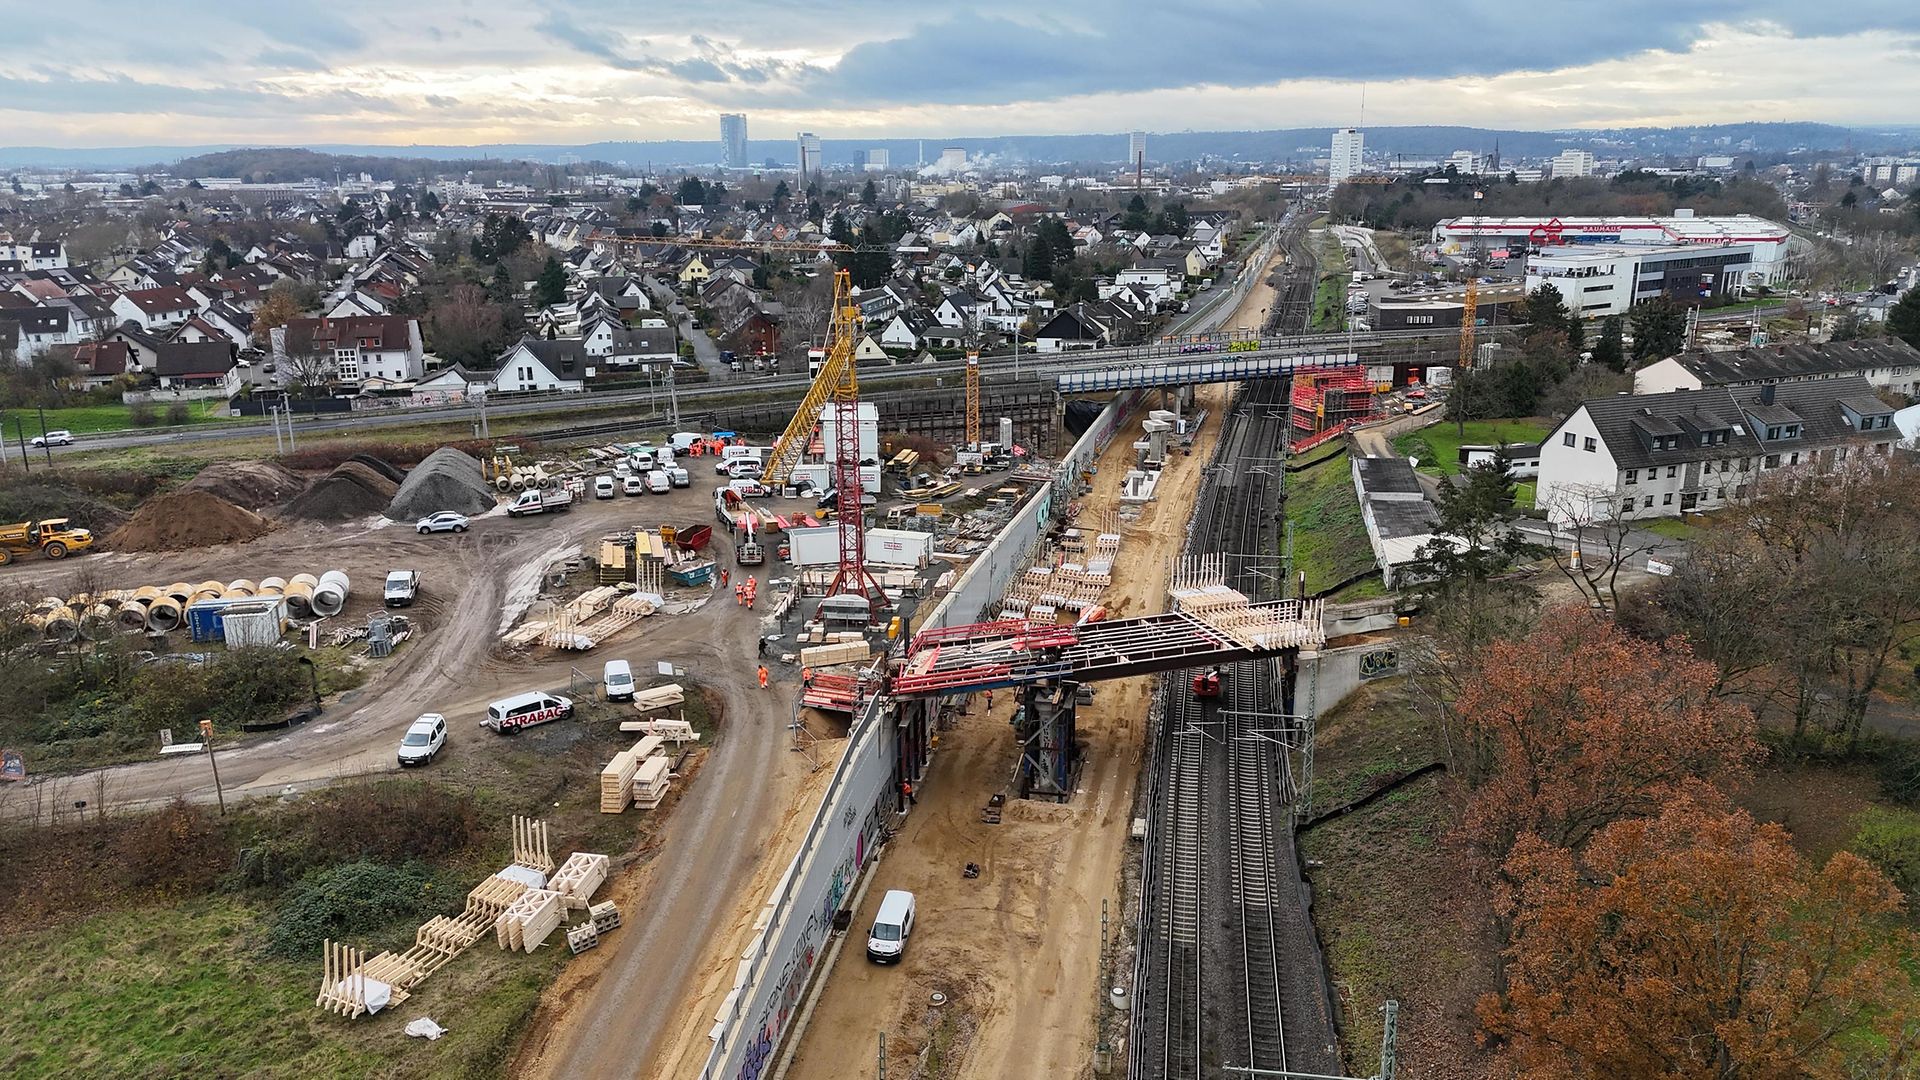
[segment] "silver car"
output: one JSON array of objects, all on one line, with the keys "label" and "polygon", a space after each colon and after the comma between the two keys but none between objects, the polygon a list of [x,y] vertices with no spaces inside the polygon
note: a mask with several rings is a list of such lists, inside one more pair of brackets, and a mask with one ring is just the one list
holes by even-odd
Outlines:
[{"label": "silver car", "polygon": [[418,533],[424,535],[429,533],[450,531],[457,533],[466,531],[469,525],[469,519],[465,515],[450,511],[443,511],[418,520],[416,528]]}]

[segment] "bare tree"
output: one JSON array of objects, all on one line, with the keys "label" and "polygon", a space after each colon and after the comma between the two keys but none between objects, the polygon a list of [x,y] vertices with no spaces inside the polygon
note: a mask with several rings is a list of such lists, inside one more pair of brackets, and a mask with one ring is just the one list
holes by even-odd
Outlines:
[{"label": "bare tree", "polygon": [[1627,520],[1613,515],[1614,490],[1600,485],[1565,485],[1555,489],[1547,504],[1547,519],[1553,561],[1591,607],[1613,612],[1619,608],[1619,574],[1626,565],[1652,551],[1656,543]]},{"label": "bare tree", "polygon": [[330,352],[322,346],[309,343],[302,347],[291,347],[282,355],[276,357],[277,372],[281,386],[298,388],[303,396],[312,396],[326,389],[337,376],[336,362]]}]

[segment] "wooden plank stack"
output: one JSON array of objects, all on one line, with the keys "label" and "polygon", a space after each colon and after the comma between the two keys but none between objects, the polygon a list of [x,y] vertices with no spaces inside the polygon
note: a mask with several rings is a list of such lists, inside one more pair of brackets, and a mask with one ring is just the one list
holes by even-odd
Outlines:
[{"label": "wooden plank stack", "polygon": [[660,736],[663,740],[671,742],[677,746],[686,742],[697,742],[700,736],[693,731],[690,723],[682,720],[660,718],[621,722],[619,729],[623,732],[636,732]]},{"label": "wooden plank stack", "polygon": [[683,688],[677,682],[638,691],[633,698],[634,707],[642,711],[652,711],[684,703],[685,698]]},{"label": "wooden plank stack", "polygon": [[634,804],[641,809],[657,809],[672,785],[669,776],[670,764],[664,756],[653,756],[642,762],[633,779]]},{"label": "wooden plank stack", "polygon": [[603,768],[600,774],[600,812],[616,814],[624,812],[630,800],[633,778],[639,762],[629,750],[616,754],[610,763]]},{"label": "wooden plank stack", "polygon": [[864,641],[857,641],[815,646],[801,649],[801,663],[808,667],[820,667],[865,661],[871,658],[871,647]]},{"label": "wooden plank stack", "polygon": [[551,889],[530,889],[495,920],[496,940],[503,950],[533,952],[561,923],[565,912],[564,895]]},{"label": "wooden plank stack", "polygon": [[610,858],[603,854],[575,852],[560,867],[549,882],[548,888],[561,894],[566,911],[585,909],[589,906],[592,894],[606,881],[610,867]]}]

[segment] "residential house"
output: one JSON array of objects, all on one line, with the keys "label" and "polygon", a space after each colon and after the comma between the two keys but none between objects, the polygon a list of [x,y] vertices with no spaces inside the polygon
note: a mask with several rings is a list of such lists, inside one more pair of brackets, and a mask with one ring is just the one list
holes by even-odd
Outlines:
[{"label": "residential house", "polygon": [[1552,430],[1541,446],[1536,505],[1557,522],[1655,518],[1719,508],[1750,495],[1754,481],[1774,470],[1842,464],[1861,454],[1885,455],[1901,437],[1890,406],[1879,400],[1865,377],[1850,375],[1830,379],[1606,397],[1587,401]]},{"label": "residential house", "polygon": [[1195,279],[1207,276],[1211,268],[1211,263],[1199,247],[1190,247],[1181,255],[1183,272],[1186,278]]},{"label": "residential house", "polygon": [[701,252],[696,251],[688,254],[683,262],[679,263],[674,272],[676,279],[683,284],[697,285],[703,282],[710,276],[711,266],[708,257]]},{"label": "residential house", "polygon": [[326,313],[327,318],[342,318],[366,316],[378,316],[386,314],[388,309],[387,300],[365,287],[356,287],[340,298]]},{"label": "residential house", "polygon": [[128,372],[130,360],[126,345],[118,342],[89,342],[75,347],[74,360],[76,370],[73,380],[75,387],[82,389],[93,389],[111,385],[117,379]]},{"label": "residential house", "polygon": [[[1438,516],[1419,481],[1409,459],[1394,457],[1353,457],[1350,463],[1351,477],[1361,509],[1361,517],[1385,585],[1390,589],[1404,582],[1409,565],[1417,562],[1421,550],[1436,541]],[[1321,582],[1323,588],[1337,583]]]},{"label": "residential house", "polygon": [[461,365],[456,363],[414,383],[409,394],[411,403],[415,405],[435,405],[458,404],[467,400],[471,387],[485,388],[488,384],[488,377],[483,373],[471,373]]},{"label": "residential house", "polygon": [[1173,301],[1181,284],[1183,269],[1178,273],[1163,263],[1148,263],[1144,263],[1116,272],[1113,283],[1117,286],[1139,285],[1146,289],[1156,308],[1163,307]]},{"label": "residential house", "polygon": [[966,330],[978,329],[982,302],[980,298],[962,290],[950,290],[933,310],[934,322],[943,327]]},{"label": "residential house", "polygon": [[877,363],[891,360],[890,356],[871,333],[863,333],[855,347],[854,358],[856,364],[865,363]]},{"label": "residential house", "polygon": [[930,322],[918,311],[902,311],[892,316],[878,334],[878,343],[885,349],[903,351],[914,351],[922,347]]},{"label": "residential house", "polygon": [[651,371],[657,365],[672,365],[678,355],[678,340],[675,331],[669,328],[630,328],[622,327],[614,331],[604,353],[606,367],[610,369],[637,369]]},{"label": "residential house", "polygon": [[132,322],[146,331],[164,331],[183,325],[199,311],[200,305],[183,289],[176,285],[157,288],[136,290],[124,293],[113,301],[112,308],[114,316],[123,322]]},{"label": "residential house", "polygon": [[1086,304],[1076,304],[1060,311],[1036,331],[1036,346],[1039,353],[1049,353],[1088,350],[1105,347],[1112,343],[1108,329],[1102,322],[1090,316]]},{"label": "residential house", "polygon": [[530,392],[543,391],[578,392],[584,390],[590,360],[579,339],[542,340],[533,338],[524,338],[501,356],[489,385],[492,392]]},{"label": "residential house", "polygon": [[86,340],[77,327],[71,309],[65,306],[48,305],[7,310],[5,317],[18,325],[19,336],[16,351],[18,363],[30,362],[56,348],[70,348]]},{"label": "residential house", "polygon": [[1634,374],[1634,393],[1639,395],[1715,387],[1742,387],[1833,379],[1857,374],[1874,386],[1910,396],[1920,392],[1920,350],[1897,338],[1877,338],[1851,341],[1770,346],[1732,351],[1683,353],[1649,364]]},{"label": "residential house", "polygon": [[342,319],[320,318],[298,318],[271,332],[272,350],[276,369],[286,374],[290,358],[317,357],[330,361],[332,380],[357,387],[372,379],[395,383],[409,383],[425,376],[423,341],[418,320],[399,316],[362,316]]},{"label": "residential house", "polygon": [[237,350],[230,342],[162,342],[157,346],[152,372],[156,386],[163,396],[176,399],[229,398],[237,391],[238,386],[234,378]]}]

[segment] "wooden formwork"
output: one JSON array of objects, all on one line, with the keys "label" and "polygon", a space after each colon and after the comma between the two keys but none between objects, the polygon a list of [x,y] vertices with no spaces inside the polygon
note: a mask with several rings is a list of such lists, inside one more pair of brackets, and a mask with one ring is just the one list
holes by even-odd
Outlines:
[{"label": "wooden formwork", "polygon": [[661,804],[671,786],[670,774],[670,764],[663,755],[649,758],[641,764],[633,780],[634,804],[641,809],[655,809]]},{"label": "wooden formwork", "polygon": [[564,908],[569,911],[587,908],[593,894],[605,881],[610,869],[610,859],[607,855],[582,852],[574,852],[548,882],[548,888],[562,894]]},{"label": "wooden formwork", "polygon": [[[323,978],[321,990],[315,1001],[316,1006],[350,1019],[369,1013],[367,1001],[369,980],[386,983],[391,993],[385,1007],[403,1002],[408,996],[403,987],[390,983],[367,970],[369,963],[362,951],[327,939],[323,944]],[[385,952],[376,960],[393,955]]]},{"label": "wooden formwork", "polygon": [[512,819],[514,864],[535,870],[542,874],[550,874],[556,866],[550,855],[547,823],[515,814]]},{"label": "wooden formwork", "polygon": [[499,915],[494,924],[498,944],[504,950],[532,952],[562,923],[566,909],[564,894],[551,889],[529,889],[521,898]]}]

